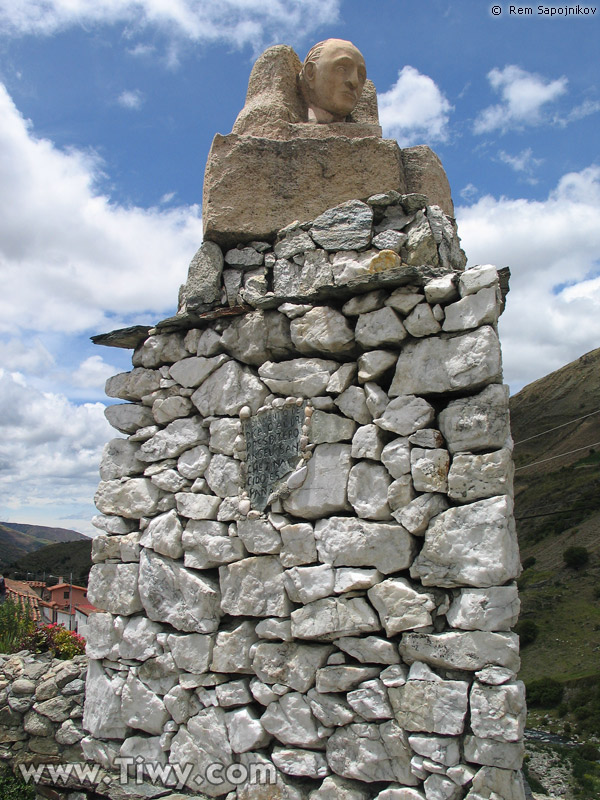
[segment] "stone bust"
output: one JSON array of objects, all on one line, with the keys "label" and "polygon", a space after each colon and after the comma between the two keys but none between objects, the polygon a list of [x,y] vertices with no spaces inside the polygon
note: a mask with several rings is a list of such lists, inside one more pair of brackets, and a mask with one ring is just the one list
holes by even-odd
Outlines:
[{"label": "stone bust", "polygon": [[309,122],[326,123],[345,121],[356,106],[361,96],[366,79],[366,70],[364,58],[358,49],[349,41],[332,38],[314,45],[307,55],[298,78],[300,88],[307,105]]}]

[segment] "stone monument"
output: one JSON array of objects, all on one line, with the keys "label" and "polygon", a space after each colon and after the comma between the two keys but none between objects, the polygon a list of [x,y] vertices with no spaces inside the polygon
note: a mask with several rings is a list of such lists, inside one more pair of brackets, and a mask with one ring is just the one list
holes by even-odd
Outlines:
[{"label": "stone monument", "polygon": [[172,769],[170,785],[195,797],[250,800],[525,800],[521,768],[525,710],[514,624],[519,610],[516,581],[520,568],[512,505],[512,467],[507,388],[503,386],[497,321],[504,305],[501,276],[492,265],[465,270],[443,168],[428,148],[403,150],[379,136],[374,89],[367,79],[361,54],[351,43],[330,39],[312,49],[303,68],[291,47],[277,46],[262,54],[251,74],[247,100],[230,136],[217,136],[208,160],[204,195],[206,235],[182,288],[178,313],[151,329],[135,328],[95,338],[98,343],[134,348],[132,371],[108,379],[107,394],[125,402],[107,407],[107,419],[123,436],[107,444],[102,462],[89,597],[102,611],[90,621],[88,677],[82,746],[87,757],[112,770],[128,759],[149,776]]}]

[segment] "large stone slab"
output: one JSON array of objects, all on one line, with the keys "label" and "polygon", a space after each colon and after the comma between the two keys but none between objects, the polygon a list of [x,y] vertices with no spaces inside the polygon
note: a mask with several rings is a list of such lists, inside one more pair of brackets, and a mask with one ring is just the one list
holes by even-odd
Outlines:
[{"label": "large stone slab", "polygon": [[325,443],[317,446],[308,462],[307,475],[301,487],[293,491],[283,502],[285,510],[291,514],[306,519],[317,519],[342,511],[349,511],[353,508],[348,501],[347,488],[348,478],[352,464],[351,455],[351,448],[349,444]]},{"label": "large stone slab", "polygon": [[505,495],[449,509],[436,516],[427,529],[423,548],[411,568],[411,577],[420,578],[425,586],[465,586],[484,587],[500,585],[519,576],[521,568],[511,499]]},{"label": "large stone slab", "polygon": [[479,670],[489,665],[495,665],[518,671],[520,665],[518,637],[515,633],[498,633],[479,631],[450,631],[437,634],[417,633],[405,633],[400,644],[400,653],[405,663],[412,663],[416,661],[424,661],[431,665],[448,669]]},{"label": "large stone slab", "polygon": [[276,683],[283,684],[298,692],[306,693],[314,684],[317,670],[323,666],[332,651],[332,647],[328,645],[309,644],[290,642],[261,642],[253,647],[252,667],[257,677],[265,683],[271,684]]},{"label": "large stone slab", "polygon": [[89,577],[88,592],[89,600],[98,608],[114,614],[129,615],[141,610],[142,604],[138,590],[138,563],[129,563],[127,564],[96,564],[91,568]]},{"label": "large stone slab", "polygon": [[296,610],[291,613],[292,626],[292,634],[295,638],[328,641],[334,640],[341,636],[354,636],[363,633],[370,633],[379,631],[381,627],[379,620],[370,605],[362,598],[323,598]]},{"label": "large stone slab", "polygon": [[213,415],[230,416],[237,415],[241,408],[247,404],[254,413],[262,405],[268,393],[268,389],[249,368],[241,366],[233,360],[224,364],[213,372],[209,376],[192,395],[192,401],[202,416],[209,416]]},{"label": "large stone slab", "polygon": [[334,772],[342,777],[368,782],[389,781],[398,782],[409,786],[418,784],[418,779],[411,773],[410,762],[412,752],[405,733],[394,720],[380,725],[372,723],[363,723],[353,724],[337,729],[327,741],[327,761]]},{"label": "large stone slab", "polygon": [[317,521],[315,528],[315,538],[320,559],[325,563],[335,566],[375,567],[385,574],[407,569],[414,557],[416,550],[416,541],[401,525],[390,523],[357,519],[352,517],[333,517]]},{"label": "large stone slab", "polygon": [[202,633],[210,633],[217,629],[221,615],[220,604],[221,596],[217,582],[213,579],[192,570],[187,569],[179,563],[163,557],[149,550],[143,550],[140,559],[140,595],[143,606],[149,618],[169,624],[178,630]]},{"label": "large stone slab", "polygon": [[272,556],[255,556],[220,568],[219,572],[222,596],[221,605],[224,612],[234,616],[275,617],[285,617],[289,615],[290,605],[285,591],[283,576],[284,572],[277,558]]},{"label": "large stone slab", "polygon": [[423,395],[449,393],[467,390],[473,390],[501,380],[502,375],[500,346],[497,335],[492,327],[484,326],[478,330],[450,338],[427,338],[408,343],[403,347],[397,363],[396,372],[389,391],[390,396],[408,394]]},{"label": "large stone slab", "polygon": [[476,395],[451,401],[439,416],[439,426],[451,453],[466,451],[476,452],[503,448],[510,436],[510,429],[508,409],[509,387],[497,384],[492,384]]},{"label": "large stone slab", "polygon": [[100,482],[94,499],[97,509],[106,515],[118,515],[127,519],[138,519],[145,516],[150,516],[156,513],[162,493],[148,478],[124,478]]},{"label": "large stone slab", "polygon": [[427,732],[454,736],[463,732],[468,703],[468,683],[464,681],[438,680],[409,680],[402,686],[389,688],[388,693],[397,721],[403,730]]},{"label": "large stone slab", "polygon": [[333,373],[339,369],[339,363],[334,361],[316,358],[300,358],[278,363],[268,361],[258,368],[258,374],[271,391],[276,394],[309,397],[322,394],[325,390]]}]

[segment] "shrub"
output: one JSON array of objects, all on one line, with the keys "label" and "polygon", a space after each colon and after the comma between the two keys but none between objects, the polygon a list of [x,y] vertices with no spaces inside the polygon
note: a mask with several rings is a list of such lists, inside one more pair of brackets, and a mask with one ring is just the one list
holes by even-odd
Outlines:
[{"label": "shrub", "polygon": [[564,690],[562,685],[557,681],[551,678],[544,677],[533,681],[527,685],[527,701],[530,706],[535,707],[551,708],[559,705],[562,699]]},{"label": "shrub", "polygon": [[525,647],[535,641],[539,633],[539,629],[537,625],[533,620],[523,619],[514,626],[514,631],[519,635],[521,647]]},{"label": "shrub", "polygon": [[39,653],[44,652],[51,652],[59,659],[67,660],[85,653],[85,639],[77,633],[65,629],[62,625],[48,624],[35,629],[23,642],[23,648]]},{"label": "shrub", "polygon": [[584,743],[579,749],[579,753],[584,760],[591,761],[596,761],[600,759],[600,750],[594,745],[590,743]]},{"label": "shrub", "polygon": [[537,559],[533,556],[528,556],[522,563],[522,567],[524,571],[535,565]]},{"label": "shrub", "polygon": [[572,546],[563,551],[563,559],[567,567],[573,568],[578,570],[584,566],[589,562],[589,553],[586,547],[579,546]]},{"label": "shrub", "polygon": [[33,800],[36,796],[36,791],[33,785],[27,785],[21,778],[14,775],[6,765],[0,764],[0,797],[4,800]]},{"label": "shrub", "polygon": [[28,606],[24,609],[19,605],[12,601],[7,599],[4,603],[0,604],[0,653],[10,654],[23,649],[22,643],[24,639],[35,631],[35,626]]}]

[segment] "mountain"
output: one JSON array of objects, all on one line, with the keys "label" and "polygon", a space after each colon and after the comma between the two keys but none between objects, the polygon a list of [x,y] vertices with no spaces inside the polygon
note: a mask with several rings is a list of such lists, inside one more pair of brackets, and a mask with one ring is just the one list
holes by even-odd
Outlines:
[{"label": "mountain", "polygon": [[0,570],[4,570],[10,564],[24,555],[51,544],[59,542],[68,542],[88,540],[86,536],[76,531],[62,528],[7,522],[0,522]]},{"label": "mountain", "polygon": [[61,542],[45,546],[22,556],[7,567],[4,574],[8,577],[23,578],[29,573],[30,580],[41,580],[45,579],[48,584],[54,584],[58,582],[57,578],[62,576],[66,582],[70,582],[71,578],[74,584],[87,586],[89,571],[92,565],[91,556],[92,540],[87,537],[80,541]]}]

